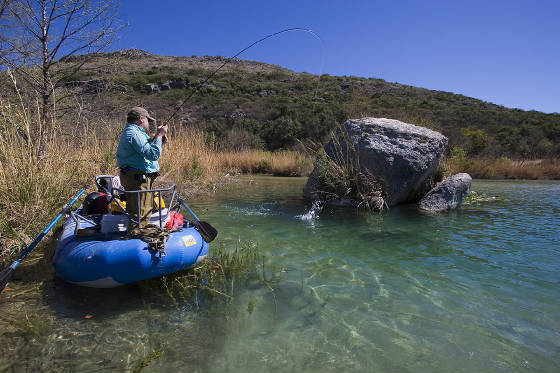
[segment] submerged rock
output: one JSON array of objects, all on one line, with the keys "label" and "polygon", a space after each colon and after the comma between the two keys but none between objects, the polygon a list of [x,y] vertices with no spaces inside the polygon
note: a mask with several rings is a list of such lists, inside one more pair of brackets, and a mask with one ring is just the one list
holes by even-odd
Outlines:
[{"label": "submerged rock", "polygon": [[[391,206],[409,202],[417,202],[434,184],[434,179],[442,154],[448,143],[447,138],[438,132],[422,127],[392,119],[367,117],[360,119],[349,120],[343,124],[343,128],[324,148],[328,160],[318,158],[304,191],[304,196],[315,201],[327,195],[326,200],[353,199],[355,205],[359,205],[363,196],[367,198],[377,196],[383,198],[384,205]],[[352,188],[352,185],[346,186],[330,170],[345,170],[341,174],[354,176],[357,191],[349,195],[333,190],[332,185],[336,184],[346,188]],[[336,165],[327,170],[323,164],[332,162]]]},{"label": "submerged rock", "polygon": [[419,203],[419,207],[420,209],[432,212],[440,212],[454,209],[461,205],[468,194],[472,183],[472,179],[470,175],[466,173],[459,173],[444,180],[425,195]]}]

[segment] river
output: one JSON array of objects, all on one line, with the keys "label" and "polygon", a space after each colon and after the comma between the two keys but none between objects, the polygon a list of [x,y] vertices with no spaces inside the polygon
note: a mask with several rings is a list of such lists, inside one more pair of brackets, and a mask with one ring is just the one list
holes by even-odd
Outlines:
[{"label": "river", "polygon": [[399,206],[379,215],[351,209],[313,208],[301,199],[304,178],[245,177],[205,198],[190,202],[190,207],[219,230],[219,237],[211,244],[232,248],[254,241],[263,260],[266,285],[249,282],[238,288],[227,312],[212,306],[210,299],[198,310],[186,305],[170,306],[145,298],[134,285],[115,289],[82,289],[63,283],[50,272],[45,280],[29,263],[0,296],[0,372],[52,371],[102,372],[106,371],[227,372],[263,371],[352,372],[360,371],[397,372],[410,371],[531,372],[560,371],[560,182],[474,181],[472,190],[494,198],[464,206],[455,211],[434,215],[420,212],[413,206]]}]

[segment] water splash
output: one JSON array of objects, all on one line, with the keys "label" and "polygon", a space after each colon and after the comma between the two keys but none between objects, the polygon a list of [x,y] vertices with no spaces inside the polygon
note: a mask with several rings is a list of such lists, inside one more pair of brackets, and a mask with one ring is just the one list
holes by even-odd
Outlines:
[{"label": "water splash", "polygon": [[319,218],[319,214],[322,210],[323,206],[322,201],[315,201],[311,207],[309,211],[304,214],[300,215],[297,215],[296,218],[301,220],[304,221],[314,221]]},{"label": "water splash", "polygon": [[240,206],[233,204],[225,204],[226,208],[238,214],[249,216],[273,216],[278,214],[278,210],[277,203],[259,203],[261,204],[244,205]]}]

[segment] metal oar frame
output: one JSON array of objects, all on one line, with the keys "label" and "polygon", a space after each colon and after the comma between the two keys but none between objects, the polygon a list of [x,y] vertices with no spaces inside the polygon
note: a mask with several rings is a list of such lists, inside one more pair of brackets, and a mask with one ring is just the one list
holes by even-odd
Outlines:
[{"label": "metal oar frame", "polygon": [[119,188],[111,187],[110,193],[111,199],[115,201],[121,209],[126,216],[133,220],[133,216],[127,212],[125,207],[121,203],[121,202],[118,198],[114,197],[119,194],[130,195],[136,194],[137,198],[138,208],[138,215],[136,221],[140,227],[142,213],[141,208],[140,197],[142,193],[158,193],[158,206],[159,224],[160,228],[163,228],[162,213],[162,193],[172,191],[171,199],[169,204],[170,208],[172,206],[177,194],[176,191],[176,184],[172,184],[169,188],[161,188],[145,190],[127,191],[123,189]]}]

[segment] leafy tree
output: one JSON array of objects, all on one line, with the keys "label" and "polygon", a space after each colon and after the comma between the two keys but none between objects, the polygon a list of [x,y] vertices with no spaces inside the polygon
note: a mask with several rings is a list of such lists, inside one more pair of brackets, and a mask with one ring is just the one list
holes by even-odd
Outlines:
[{"label": "leafy tree", "polygon": [[287,148],[294,144],[300,136],[302,132],[302,128],[301,123],[288,116],[283,116],[273,120],[269,120],[264,123],[262,136],[266,143],[268,149],[275,150]]},{"label": "leafy tree", "polygon": [[545,157],[549,155],[553,148],[553,143],[545,137],[542,137],[536,145],[535,150],[536,156],[541,157]]},{"label": "leafy tree", "polygon": [[468,128],[463,128],[461,131],[462,136],[466,138],[469,149],[469,154],[476,154],[480,153],[484,149],[485,149],[488,144],[488,136],[484,130],[480,129],[475,129],[470,127]]}]

